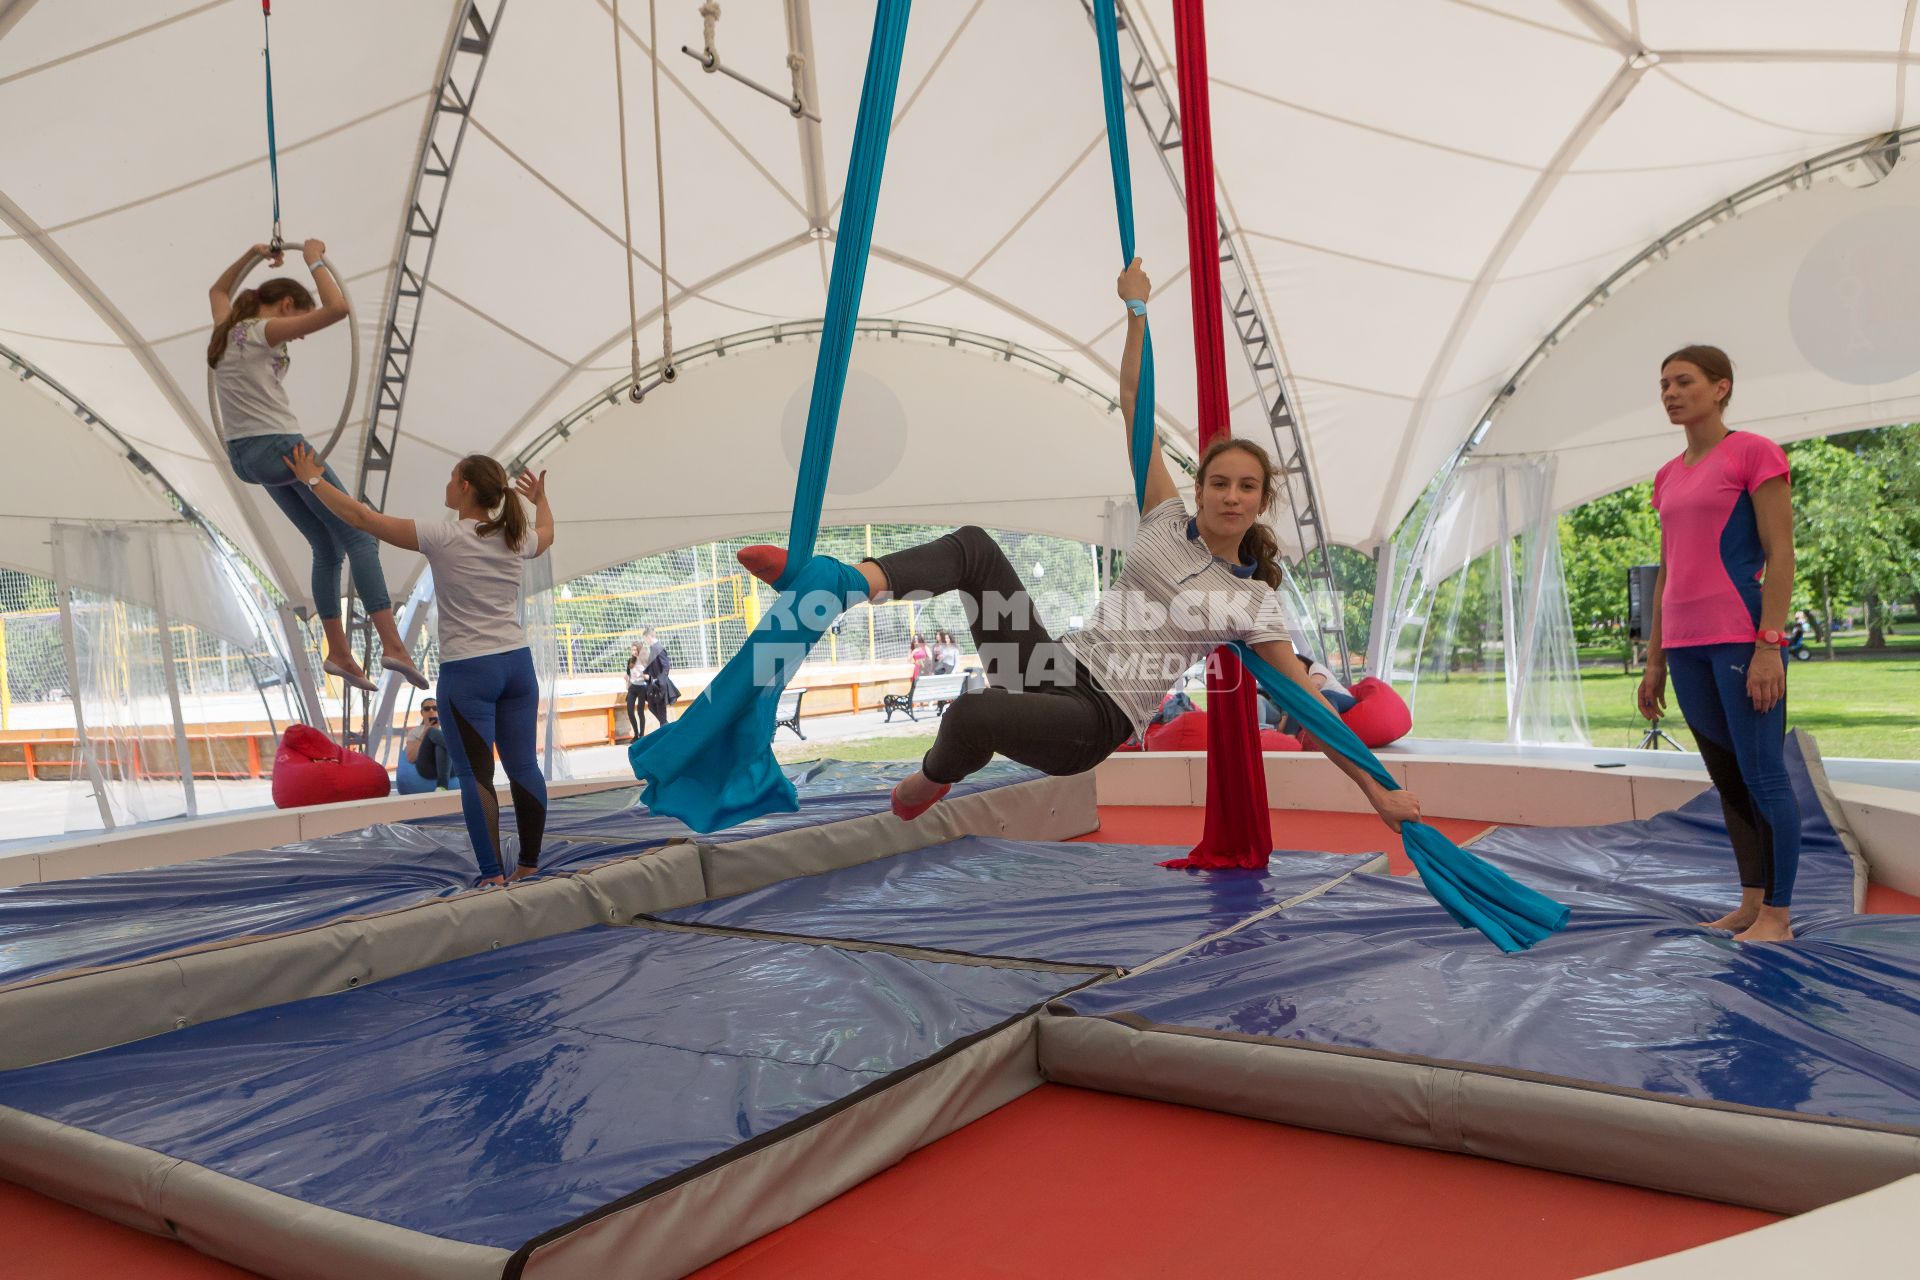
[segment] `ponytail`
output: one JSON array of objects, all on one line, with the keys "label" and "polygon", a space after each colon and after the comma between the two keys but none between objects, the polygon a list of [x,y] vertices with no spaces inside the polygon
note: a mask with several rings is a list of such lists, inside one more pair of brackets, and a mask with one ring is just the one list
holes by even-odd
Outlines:
[{"label": "ponytail", "polygon": [[1257,566],[1251,576],[1277,589],[1283,584],[1284,577],[1278,541],[1271,528],[1256,520],[1243,536],[1239,549],[1241,563],[1252,562]]},{"label": "ponytail", "polygon": [[290,278],[276,277],[263,282],[257,289],[244,289],[232,299],[227,318],[216,325],[209,343],[207,357],[209,368],[217,368],[226,352],[232,330],[238,325],[258,317],[264,307],[275,305],[290,297],[299,311],[311,310],[315,304],[312,294],[305,286]]},{"label": "ponytail", "polygon": [[508,547],[516,552],[520,551],[528,531],[528,517],[525,507],[511,487],[504,467],[490,456],[474,454],[463,458],[458,468],[459,477],[472,488],[475,501],[489,512],[499,507],[499,514],[478,524],[476,532],[482,537],[501,532]]}]

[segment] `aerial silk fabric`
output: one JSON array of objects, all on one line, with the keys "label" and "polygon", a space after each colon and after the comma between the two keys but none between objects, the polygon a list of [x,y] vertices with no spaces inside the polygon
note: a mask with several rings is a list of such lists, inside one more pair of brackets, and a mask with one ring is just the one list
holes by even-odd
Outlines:
[{"label": "aerial silk fabric", "polygon": [[[1405,822],[1400,829],[1404,847],[1430,894],[1461,927],[1477,929],[1507,953],[1522,951],[1566,926],[1570,909],[1513,879],[1492,865],[1457,847],[1439,831],[1420,822]],[[1242,662],[1264,691],[1320,741],[1357,765],[1388,790],[1399,790],[1399,784],[1357,736],[1317,697],[1273,668],[1241,641],[1233,644]]]},{"label": "aerial silk fabric", "polygon": [[769,813],[795,811],[798,798],[770,750],[776,707],[785,684],[837,615],[839,610],[866,597],[859,571],[832,559],[813,556],[872,237],[910,9],[910,0],[879,0],[842,207],[790,528],[787,567],[776,586],[782,594],[739,650],[680,719],[631,744],[628,758],[636,776],[647,784],[641,799],[653,810],[679,819],[698,832],[712,831]]},{"label": "aerial silk fabric", "polygon": [[[1187,252],[1194,318],[1194,365],[1200,386],[1200,448],[1230,433],[1227,358],[1219,292],[1219,214],[1213,202],[1213,144],[1206,84],[1206,32],[1197,0],[1174,0],[1173,17],[1181,94],[1181,156],[1187,168]],[[1263,867],[1273,852],[1273,826],[1267,812],[1267,774],[1261,765],[1260,734],[1252,687],[1231,651],[1215,651],[1208,662],[1208,749],[1206,824],[1193,851],[1164,867]],[[1127,108],[1119,64],[1119,29],[1113,0],[1094,0],[1094,37],[1100,48],[1100,88],[1106,112],[1106,152],[1114,173],[1114,208],[1119,216],[1120,261],[1133,261],[1133,170],[1127,158]],[[1154,439],[1154,346],[1150,329],[1140,355],[1140,384],[1133,411],[1133,491],[1141,506],[1146,502],[1146,464]]]}]

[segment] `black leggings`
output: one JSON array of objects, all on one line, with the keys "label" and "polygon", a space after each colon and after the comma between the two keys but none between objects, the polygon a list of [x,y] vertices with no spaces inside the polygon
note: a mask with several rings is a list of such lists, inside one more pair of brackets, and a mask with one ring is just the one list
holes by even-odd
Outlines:
[{"label": "black leggings", "polygon": [[996,753],[1054,776],[1083,772],[1102,761],[1131,736],[1134,729],[1124,713],[1044,626],[1023,584],[998,544],[981,528],[967,525],[929,543],[874,559],[895,596],[936,595],[951,591],[961,594],[989,688],[963,694],[945,707],[933,747],[924,756],[922,770],[931,781],[953,784],[985,766]]},{"label": "black leggings", "polygon": [[634,738],[644,737],[644,709],[647,692],[647,686],[629,683],[626,702],[626,712]]}]

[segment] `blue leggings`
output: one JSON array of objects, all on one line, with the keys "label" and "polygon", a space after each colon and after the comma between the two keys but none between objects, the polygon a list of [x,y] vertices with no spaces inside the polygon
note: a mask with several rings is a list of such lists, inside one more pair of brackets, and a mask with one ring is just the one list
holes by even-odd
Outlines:
[{"label": "blue leggings", "polygon": [[483,878],[502,875],[499,805],[494,788],[494,755],[496,745],[509,780],[519,838],[518,863],[524,867],[537,867],[544,833],[548,795],[537,757],[538,684],[529,648],[442,663],[436,688],[445,722],[447,751],[461,780],[462,811]]},{"label": "blue leggings", "polygon": [[[283,459],[299,444],[307,443],[301,435],[283,434],[232,439],[227,446],[229,459],[236,476],[246,483],[262,485],[309,545],[312,554],[310,585],[316,611],[323,620],[341,617],[341,563],[344,557],[351,562],[353,580],[364,609],[371,615],[391,608],[391,600],[379,557],[378,542],[371,534],[352,528],[326,507],[312,488],[295,480]],[[330,465],[325,467],[325,480],[344,491],[344,487]]]},{"label": "blue leggings", "polygon": [[1743,887],[1763,889],[1766,906],[1789,907],[1801,844],[1801,812],[1784,761],[1786,702],[1784,697],[1769,713],[1757,713],[1747,692],[1747,668],[1755,649],[1749,642],[1669,648],[1664,651],[1677,703],[1694,737],[1720,796]]}]

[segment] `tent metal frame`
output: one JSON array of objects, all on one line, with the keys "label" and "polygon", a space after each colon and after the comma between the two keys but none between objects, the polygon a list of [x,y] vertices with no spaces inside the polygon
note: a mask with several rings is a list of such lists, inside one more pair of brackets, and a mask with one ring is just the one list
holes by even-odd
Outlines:
[{"label": "tent metal frame", "polygon": [[[454,171],[507,0],[463,0],[442,63],[431,112],[410,187],[393,286],[389,293],[369,393],[369,405],[355,487],[358,499],[383,512],[388,496],[421,311]],[[370,738],[374,716],[372,694],[360,697],[361,734],[352,732],[352,696],[347,694],[343,730],[348,740]],[[357,646],[370,660],[373,627],[355,600],[352,621]]]}]

